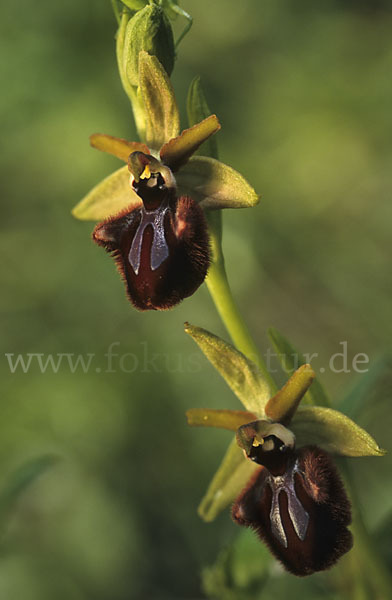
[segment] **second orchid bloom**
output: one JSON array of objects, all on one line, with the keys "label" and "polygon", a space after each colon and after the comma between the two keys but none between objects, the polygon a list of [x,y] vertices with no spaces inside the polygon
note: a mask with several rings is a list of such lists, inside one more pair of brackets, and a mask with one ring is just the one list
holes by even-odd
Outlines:
[{"label": "second orchid bloom", "polygon": [[205,330],[187,324],[186,329],[244,405],[247,411],[192,409],[187,412],[189,425],[224,428],[237,433],[198,510],[203,520],[210,521],[232,501],[232,517],[236,523],[253,529],[288,570],[301,577],[331,566],[352,547],[352,535],[348,528],[351,518],[350,504],[341,479],[330,455],[351,456],[375,456],[384,454],[371,436],[342,413],[325,406],[299,405],[313,381],[315,374],[310,365],[305,364],[295,371],[283,388],[274,394],[255,364],[229,344]]},{"label": "second orchid bloom", "polygon": [[128,164],[99,183],[75,208],[73,213],[77,218],[100,220],[93,233],[94,241],[111,253],[126,284],[128,296],[136,308],[141,310],[170,308],[193,293],[205,279],[210,261],[209,235],[204,210],[249,207],[258,203],[258,197],[253,189],[239,173],[214,158],[193,155],[206,140],[221,128],[217,117],[212,115],[179,134],[179,113],[172,86],[166,72],[156,58],[143,51],[139,58],[139,87],[142,104],[146,109],[145,138],[148,144],[133,142],[107,135],[95,134],[90,139],[92,146],[115,156]]}]

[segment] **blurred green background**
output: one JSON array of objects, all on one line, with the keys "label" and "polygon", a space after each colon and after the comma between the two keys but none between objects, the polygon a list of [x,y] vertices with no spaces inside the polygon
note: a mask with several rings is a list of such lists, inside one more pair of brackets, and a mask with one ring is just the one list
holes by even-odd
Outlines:
[{"label": "blurred green background", "polygon": [[[233,525],[226,511],[214,524],[205,525],[196,514],[196,506],[230,439],[225,432],[187,430],[183,413],[190,407],[239,408],[237,400],[182,331],[185,319],[227,338],[204,287],[170,313],[142,314],[131,308],[110,258],[90,241],[91,224],[74,221],[69,210],[95,183],[115,168],[118,161],[89,148],[88,135],[98,131],[133,139],[135,135],[129,104],[118,79],[114,51],[115,24],[109,0],[23,1],[2,3],[0,72],[1,76],[2,210],[0,248],[2,259],[2,329],[0,428],[0,600],[47,600],[204,599],[201,581],[212,596],[228,599],[276,597],[337,599],[352,597],[352,591],[339,588],[339,577],[319,575],[301,581],[282,572],[253,537]],[[392,332],[390,292],[392,157],[392,12],[389,0],[237,0],[184,0],[181,5],[194,16],[194,27],[182,43],[173,79],[183,109],[189,82],[199,74],[212,109],[224,125],[219,135],[220,158],[243,173],[263,197],[259,206],[251,211],[227,211],[224,217],[224,245],[232,288],[263,353],[269,348],[265,330],[272,324],[287,335],[303,352],[316,353],[315,369],[325,368],[322,379],[338,403],[348,393],[359,402],[354,414],[384,448],[391,449],[390,371],[387,358]],[[353,473],[367,524],[387,562],[391,565],[392,504],[391,457],[380,459],[352,459]],[[35,358],[26,373],[19,367],[12,374],[7,355],[30,354],[95,354],[87,374],[80,366],[73,373],[65,357],[56,373],[50,368],[43,374]],[[370,373],[361,376],[354,372],[334,373],[327,367],[331,355],[341,350],[341,342],[346,341],[349,362],[358,352],[369,355]],[[105,354],[113,342],[113,367],[109,373]],[[45,470],[46,455],[59,458]]]}]

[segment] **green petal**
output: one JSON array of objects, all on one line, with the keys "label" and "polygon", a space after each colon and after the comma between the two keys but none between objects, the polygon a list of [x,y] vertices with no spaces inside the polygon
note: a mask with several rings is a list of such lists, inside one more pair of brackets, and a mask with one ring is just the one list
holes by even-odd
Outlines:
[{"label": "green petal", "polygon": [[313,444],[317,445],[331,453],[343,456],[357,457],[362,456],[379,456],[384,455],[385,451],[381,449],[373,438],[363,429],[346,416],[338,411],[326,407],[310,406],[299,407],[290,426],[296,437],[297,446]]},{"label": "green petal", "polygon": [[[189,88],[187,100],[187,107],[188,121],[191,126],[196,124],[212,113],[208,105],[201,85],[200,78],[196,77],[191,83]],[[218,154],[217,141],[215,137],[210,137],[196,153],[215,158],[218,159]]]},{"label": "green petal", "polygon": [[202,207],[207,209],[240,208],[252,207],[259,202],[259,198],[255,191],[239,173],[230,167],[215,159],[208,157],[196,156],[190,158],[186,165],[182,168],[177,175],[177,181],[181,194],[191,196],[194,200],[199,201]]},{"label": "green petal", "polygon": [[185,330],[195,341],[212,364],[219,372],[247,410],[255,414],[259,417],[264,416],[264,408],[271,395],[270,389],[256,365],[230,344],[225,342],[221,339],[213,334],[201,328],[185,324]]},{"label": "green petal", "polygon": [[178,168],[185,164],[198,148],[204,142],[212,135],[218,131],[221,127],[216,115],[212,115],[190,128],[183,131],[180,136],[172,139],[161,148],[160,155],[162,161],[174,171],[178,170]]},{"label": "green petal", "polygon": [[213,521],[219,513],[227,507],[238,495],[243,489],[257,469],[261,468],[253,462],[245,458],[243,452],[237,445],[235,438],[231,443],[224,457],[220,466],[214,476],[198,508],[198,512],[202,519],[208,522]]},{"label": "green petal", "polygon": [[221,410],[207,409],[201,408],[199,409],[189,409],[186,413],[188,425],[193,426],[213,427],[226,429],[232,431],[236,431],[241,426],[257,419],[256,415],[247,411]]},{"label": "green petal", "polygon": [[[298,367],[307,363],[308,362],[302,354],[298,352],[295,348],[279,331],[274,328],[269,328],[268,333],[269,337],[277,353],[282,367],[288,375],[292,375]],[[304,396],[302,403],[307,404],[321,406],[329,406],[330,402],[327,394],[324,388],[318,379],[315,378],[311,387]]]},{"label": "green petal", "polygon": [[146,142],[149,147],[157,150],[165,143],[179,134],[179,113],[172,85],[168,76],[165,70],[155,56],[150,56],[146,51],[141,51],[139,57],[139,86],[141,98],[145,107],[146,121]]},{"label": "green petal", "polygon": [[282,423],[286,425],[290,422],[302,398],[314,380],[315,374],[310,365],[306,364],[298,368],[283,387],[274,397],[269,400],[265,407],[265,411],[267,416],[274,421]]},{"label": "green petal", "polygon": [[140,142],[134,142],[108,135],[99,133],[90,135],[90,142],[91,146],[101,151],[111,154],[127,163],[130,154],[135,151],[139,151],[148,154],[150,153],[148,147],[144,144]]},{"label": "green petal", "polygon": [[107,177],[98,184],[73,208],[72,213],[75,218],[82,220],[90,220],[99,221],[115,215],[126,208],[133,208],[142,204],[140,197],[134,191],[130,186],[129,180],[130,178],[128,167],[124,166]]}]

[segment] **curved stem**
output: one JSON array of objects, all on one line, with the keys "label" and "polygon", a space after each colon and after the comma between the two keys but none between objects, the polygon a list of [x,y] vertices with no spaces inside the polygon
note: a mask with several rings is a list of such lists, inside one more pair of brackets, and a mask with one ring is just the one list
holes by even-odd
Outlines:
[{"label": "curved stem", "polygon": [[273,393],[277,388],[275,382],[269,372],[264,360],[257,347],[241,314],[232,294],[225,269],[224,258],[221,245],[221,213],[218,211],[209,213],[208,220],[210,227],[210,231],[213,259],[206,279],[206,283],[217,310],[234,344],[240,351],[257,364],[265,379]]}]

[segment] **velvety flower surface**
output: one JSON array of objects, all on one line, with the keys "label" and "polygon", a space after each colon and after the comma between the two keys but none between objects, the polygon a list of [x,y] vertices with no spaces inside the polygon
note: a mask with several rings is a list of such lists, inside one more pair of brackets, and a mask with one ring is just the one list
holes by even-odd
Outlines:
[{"label": "velvety flower surface", "polygon": [[126,283],[129,299],[140,310],[170,308],[195,291],[204,280],[209,264],[209,243],[206,219],[200,206],[189,196],[177,197],[173,177],[169,171],[162,168],[156,159],[140,152],[133,152],[129,158],[129,169],[135,173],[131,185],[143,202],[142,206],[128,210],[97,225],[93,233],[93,240],[112,254]]},{"label": "velvety flower surface", "polygon": [[179,134],[179,114],[170,80],[157,59],[145,52],[140,52],[139,63],[140,95],[146,108],[145,137],[148,145],[102,134],[91,135],[90,141],[93,147],[114,155],[128,164],[102,181],[74,208],[73,213],[76,218],[101,221],[93,232],[93,240],[111,253],[126,283],[129,298],[138,309],[165,309],[173,306],[196,290],[205,278],[210,260],[208,233],[204,210],[254,206],[258,201],[258,196],[242,176],[232,168],[213,158],[193,155],[207,139],[221,128],[217,117],[212,115]]},{"label": "velvety flower surface", "polygon": [[[251,527],[269,547],[276,557],[292,573],[299,576],[309,575],[317,571],[323,570],[331,566],[352,547],[352,534],[347,528],[351,521],[351,509],[344,487],[331,458],[326,452],[315,446],[305,446],[297,450],[286,448],[276,436],[268,436],[258,452],[257,464],[262,465],[237,498],[232,508],[232,518],[240,525]],[[267,444],[270,450],[262,450]]]},{"label": "velvety flower surface", "polygon": [[203,409],[191,409],[187,414],[189,425],[225,428],[236,432],[236,440],[232,443],[199,508],[199,514],[209,522],[226,506],[234,501],[232,508],[232,517],[239,525],[251,527],[268,546],[278,560],[295,575],[304,576],[330,567],[352,547],[352,535],[348,528],[351,521],[350,503],[331,455],[352,456],[380,455],[384,454],[371,436],[342,413],[327,407],[298,405],[314,380],[315,374],[309,365],[304,364],[293,374],[281,390],[274,395],[256,365],[230,345],[205,330],[187,325],[186,329],[245,406],[246,411],[234,411]]}]

